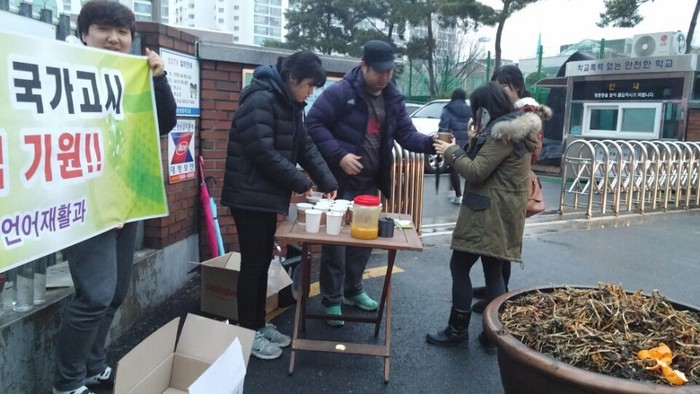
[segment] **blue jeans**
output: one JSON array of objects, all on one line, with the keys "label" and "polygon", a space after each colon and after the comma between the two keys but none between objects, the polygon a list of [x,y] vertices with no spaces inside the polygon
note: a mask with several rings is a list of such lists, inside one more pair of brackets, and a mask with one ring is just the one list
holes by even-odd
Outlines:
[{"label": "blue jeans", "polygon": [[[363,292],[362,277],[365,269],[372,252],[372,248],[325,245],[322,247],[319,279],[322,302],[325,307],[340,305],[345,297],[351,297]],[[377,195],[377,188],[373,186],[364,189],[348,190],[339,190],[337,198],[351,200],[358,195],[366,194]]]},{"label": "blue jeans", "polygon": [[86,377],[100,374],[107,368],[105,342],[116,311],[124,300],[131,284],[137,223],[126,223],[121,230],[113,229],[81,242],[64,250],[64,255],[68,262],[75,289],[75,295],[63,309],[62,323],[59,330],[56,354],[56,374],[53,387],[61,391],[68,391],[81,387]]}]

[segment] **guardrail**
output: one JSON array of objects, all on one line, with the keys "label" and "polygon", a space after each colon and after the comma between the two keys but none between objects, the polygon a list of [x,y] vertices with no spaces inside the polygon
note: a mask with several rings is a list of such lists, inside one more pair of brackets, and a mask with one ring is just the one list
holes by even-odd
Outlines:
[{"label": "guardrail", "polygon": [[592,218],[595,206],[601,214],[605,214],[609,208],[615,216],[623,210],[643,213],[647,210],[687,209],[700,206],[700,142],[686,141],[642,141],[620,140],[575,140],[566,147],[562,161],[562,175],[559,214],[563,214],[566,208],[578,209],[585,205],[586,217]]},{"label": "guardrail", "polygon": [[400,213],[409,214],[412,218],[417,231],[420,234],[422,222],[424,175],[424,154],[412,152],[402,148],[398,143],[394,143],[393,153],[392,180],[391,186],[392,192],[390,200],[382,195],[383,212]]}]

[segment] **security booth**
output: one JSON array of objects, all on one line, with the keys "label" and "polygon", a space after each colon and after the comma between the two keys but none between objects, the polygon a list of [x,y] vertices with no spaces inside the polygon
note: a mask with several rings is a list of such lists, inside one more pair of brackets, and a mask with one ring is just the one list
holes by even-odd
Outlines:
[{"label": "security booth", "polygon": [[695,82],[698,75],[698,56],[686,55],[627,58],[599,59],[569,62],[566,66],[566,100],[563,130],[565,146],[578,139],[645,140],[669,140],[673,141],[700,140],[700,132],[688,131],[694,120],[700,124],[700,97]]},{"label": "security booth", "polygon": [[700,179],[697,175],[700,171],[700,95],[696,81],[698,77],[698,55],[692,54],[645,57],[582,60],[567,63],[565,76],[537,82],[554,87],[558,84],[565,92],[563,135],[564,152],[561,161],[562,189],[559,212],[564,212],[566,206],[576,209],[586,199],[587,218],[591,216],[596,204],[604,214],[609,207],[615,215],[623,210],[643,212],[647,209],[689,208],[700,204]]}]

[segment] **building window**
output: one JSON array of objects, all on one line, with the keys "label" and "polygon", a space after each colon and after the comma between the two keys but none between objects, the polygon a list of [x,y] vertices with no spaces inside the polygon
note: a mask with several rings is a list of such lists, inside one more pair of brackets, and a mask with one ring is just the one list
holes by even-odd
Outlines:
[{"label": "building window", "polygon": [[238,11],[240,7],[238,5],[234,5],[233,8],[234,11]]},{"label": "building window", "polygon": [[233,17],[234,21],[238,21],[239,19],[239,15],[238,17],[237,15]]},{"label": "building window", "polygon": [[662,103],[657,103],[630,102],[632,103],[583,103],[583,126],[581,135],[585,137],[602,138],[645,139],[659,139]]},{"label": "building window", "polygon": [[223,24],[224,22],[224,18],[218,18],[218,23]]}]

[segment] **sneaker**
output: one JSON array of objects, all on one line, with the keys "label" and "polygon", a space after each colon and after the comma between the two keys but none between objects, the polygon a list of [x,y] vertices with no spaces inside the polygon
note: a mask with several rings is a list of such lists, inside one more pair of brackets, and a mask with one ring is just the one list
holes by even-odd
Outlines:
[{"label": "sneaker", "polygon": [[55,394],[95,394],[95,393],[91,391],[85,386],[82,386],[78,388],[73,390],[63,391],[57,390],[56,388],[52,388],[52,393]]},{"label": "sneaker", "polygon": [[108,366],[102,373],[92,376],[86,378],[84,382],[85,386],[99,385],[105,387],[114,387],[114,375],[113,370]]},{"label": "sneaker", "polygon": [[[325,309],[325,313],[329,315],[334,315],[341,316],[342,314],[340,305],[333,305],[335,306],[326,307]],[[334,327],[341,327],[345,324],[343,320],[326,320],[327,324]]]},{"label": "sneaker", "polygon": [[462,203],[462,197],[454,197],[450,199],[450,203],[454,205],[461,205]]},{"label": "sneaker", "polygon": [[276,328],[276,326],[270,323],[266,323],[265,327],[259,330],[264,337],[269,340],[272,344],[276,345],[281,348],[289,346],[291,342],[291,338],[290,337],[279,332]]},{"label": "sneaker", "polygon": [[355,296],[349,297],[344,298],[344,304],[358,307],[366,311],[375,311],[378,307],[378,302],[372,299],[364,292],[363,292]]},{"label": "sneaker", "polygon": [[283,350],[278,346],[270,342],[260,331],[256,331],[255,337],[252,346],[251,354],[256,357],[260,359],[267,360],[275,359],[281,356]]}]

